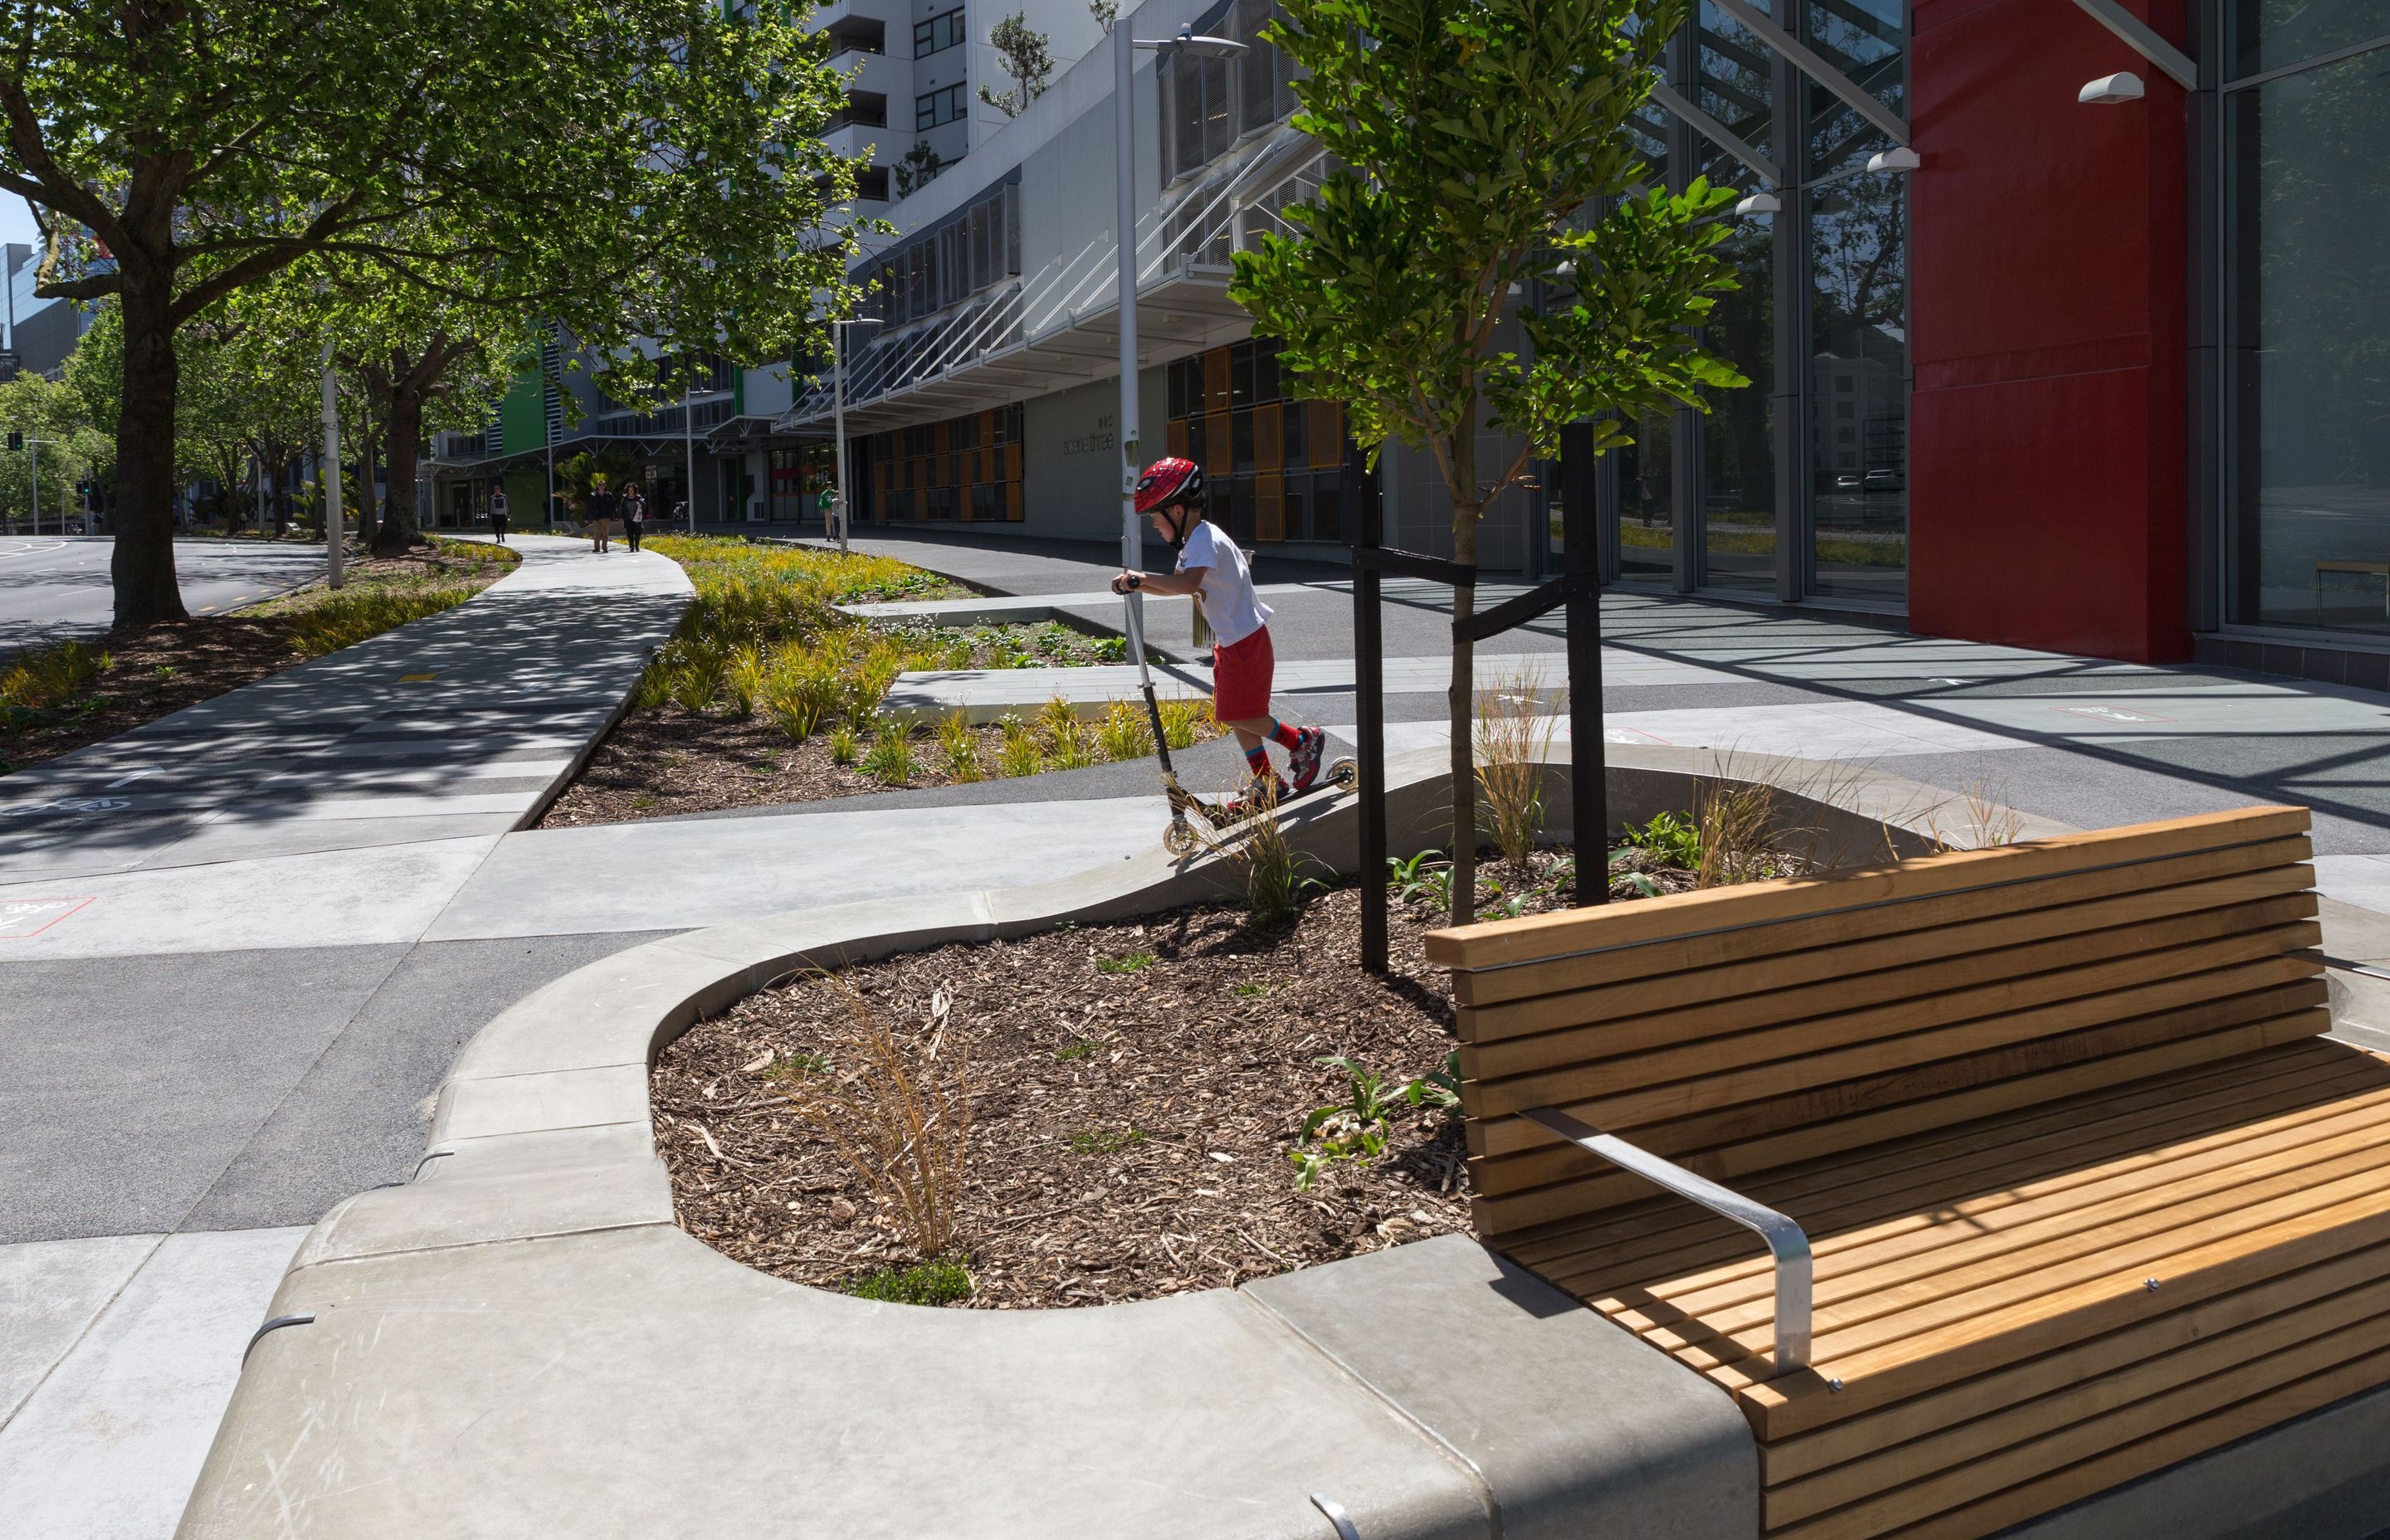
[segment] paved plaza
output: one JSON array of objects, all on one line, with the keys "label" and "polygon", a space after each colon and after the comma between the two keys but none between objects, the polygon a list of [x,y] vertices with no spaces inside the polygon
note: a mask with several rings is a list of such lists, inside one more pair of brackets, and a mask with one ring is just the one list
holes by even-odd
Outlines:
[{"label": "paved plaza", "polygon": [[[585,964],[673,932],[827,905],[1034,882],[1133,858],[1154,844],[1165,815],[1148,763],[627,825],[522,829],[600,737],[687,600],[687,581],[663,558],[523,536],[524,567],[469,604],[0,783],[0,1176],[14,1200],[0,1214],[0,1533],[167,1536],[270,1291],[309,1224],[350,1193],[409,1177],[422,1151],[428,1103],[460,1043],[522,995]],[[1864,765],[2085,828],[2275,800],[2313,805],[2328,948],[2348,959],[2390,959],[2390,699],[2360,691],[2217,671],[2142,667],[1914,636],[1862,621],[1615,592],[1603,601],[1605,736],[1618,743],[1693,746]],[[1279,620],[1279,712],[1352,737],[1351,584],[1334,572],[1264,571]],[[1100,547],[1011,550],[867,537],[856,542],[1095,625],[1116,622]],[[1423,584],[1392,584],[1386,611],[1390,750],[1443,741],[1446,613]],[[1094,704],[1132,691],[1133,668],[906,675],[894,703],[921,712],[1031,710],[1058,691]],[[1561,684],[1561,637],[1553,620],[1499,638],[1479,661],[1479,682]],[[1226,785],[1237,758],[1223,741],[1185,756],[1190,783]],[[1152,606],[1156,640],[1193,660],[1184,604]],[[1207,671],[1191,660],[1164,668],[1165,688],[1201,691]],[[2342,1031],[2387,1044],[2358,1013]]]}]

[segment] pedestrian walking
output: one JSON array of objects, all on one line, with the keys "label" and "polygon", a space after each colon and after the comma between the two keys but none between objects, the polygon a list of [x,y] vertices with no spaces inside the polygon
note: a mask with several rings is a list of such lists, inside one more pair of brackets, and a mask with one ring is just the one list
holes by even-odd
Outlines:
[{"label": "pedestrian walking", "polygon": [[686,532],[691,528],[688,516],[689,506],[687,500],[683,499],[675,503],[671,515],[673,527]]},{"label": "pedestrian walking", "polygon": [[614,495],[601,481],[593,484],[587,502],[590,532],[593,539],[593,552],[603,553],[610,549],[610,537],[616,507]]},{"label": "pedestrian walking", "polygon": [[488,518],[496,544],[506,545],[509,515],[508,498],[501,487],[493,493],[489,507]]},{"label": "pedestrian walking", "polygon": [[644,494],[636,483],[624,481],[619,497],[629,547],[635,553],[640,550],[648,509]]}]

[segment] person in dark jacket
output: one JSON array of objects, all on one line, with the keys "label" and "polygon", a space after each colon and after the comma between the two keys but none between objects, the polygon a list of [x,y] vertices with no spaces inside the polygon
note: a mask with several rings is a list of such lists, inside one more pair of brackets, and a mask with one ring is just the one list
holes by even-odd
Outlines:
[{"label": "person in dark jacket", "polygon": [[609,551],[611,524],[616,513],[616,503],[613,494],[600,481],[594,485],[587,500],[587,513],[593,543],[593,553]]},{"label": "person in dark jacket", "polygon": [[647,503],[643,493],[636,483],[625,481],[622,487],[619,500],[629,548],[636,553],[641,547],[648,510]]}]

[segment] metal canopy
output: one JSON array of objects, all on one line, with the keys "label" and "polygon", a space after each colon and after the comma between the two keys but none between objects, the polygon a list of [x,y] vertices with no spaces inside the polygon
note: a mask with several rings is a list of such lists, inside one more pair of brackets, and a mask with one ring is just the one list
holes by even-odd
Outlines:
[{"label": "metal canopy", "polygon": [[1768,184],[1780,186],[1784,179],[1775,162],[1674,89],[1664,84],[1654,84],[1650,98],[1708,138]]},{"label": "metal canopy", "polygon": [[1733,18],[1817,83],[1851,108],[1902,147],[1910,144],[1909,125],[1871,93],[1851,81],[1843,71],[1744,0],[1714,0],[1719,9]]},{"label": "metal canopy", "polygon": [[2074,0],[2077,6],[2187,91],[2197,89],[2197,66],[2192,59],[2114,0]]}]

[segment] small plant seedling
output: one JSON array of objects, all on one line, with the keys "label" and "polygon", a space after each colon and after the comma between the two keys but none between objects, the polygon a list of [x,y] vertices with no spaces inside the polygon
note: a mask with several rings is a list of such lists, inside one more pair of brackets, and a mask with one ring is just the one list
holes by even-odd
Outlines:
[{"label": "small plant seedling", "polygon": [[1654,879],[1643,872],[1629,872],[1623,874],[1623,880],[1639,895],[1648,898],[1658,898],[1665,895],[1665,890]]},{"label": "small plant seedling", "polygon": [[1231,994],[1243,998],[1253,998],[1266,995],[1270,993],[1271,987],[1267,982],[1257,981],[1249,981],[1232,986]]},{"label": "small plant seedling", "polygon": [[862,755],[859,738],[851,725],[842,723],[830,734],[830,753],[834,764],[842,766],[853,766]]},{"label": "small plant seedling", "polygon": [[642,810],[655,806],[661,800],[655,796],[643,794],[633,797],[629,805],[635,810]]},{"label": "small plant seedling", "polygon": [[1665,865],[1690,870],[1698,869],[1702,859],[1702,835],[1698,824],[1690,816],[1665,812],[1654,815],[1644,827],[1625,826],[1625,835],[1629,845],[1644,851]]},{"label": "small plant seedling", "polygon": [[1388,858],[1389,885],[1395,902],[1407,904],[1429,902],[1439,907],[1448,907],[1451,876],[1448,863],[1442,861],[1442,852],[1431,849],[1420,852],[1407,860]]},{"label": "small plant seedling", "polygon": [[799,1053],[775,1062],[764,1072],[765,1078],[777,1081],[799,1081],[813,1075],[828,1072],[832,1068],[829,1059],[817,1054]]},{"label": "small plant seedling", "polygon": [[1459,1103],[1458,1058],[1456,1050],[1441,1071],[1392,1086],[1381,1075],[1346,1056],[1319,1057],[1314,1062],[1344,1070],[1351,1085],[1345,1101],[1317,1109],[1305,1119],[1302,1139],[1288,1154],[1295,1166],[1297,1189],[1307,1191],[1329,1166],[1346,1159],[1365,1163],[1383,1154],[1393,1121],[1423,1110],[1447,1109]]},{"label": "small plant seedling", "polygon": [[841,1290],[855,1297],[876,1301],[928,1306],[942,1306],[969,1299],[973,1290],[969,1272],[959,1261],[936,1260],[902,1267],[881,1267],[848,1281]]},{"label": "small plant seedling", "polygon": [[1086,1058],[1097,1052],[1103,1045],[1103,1040],[1099,1038],[1074,1037],[1072,1041],[1055,1051],[1054,1056],[1057,1059],[1066,1061]]},{"label": "small plant seedling", "polygon": [[1125,637],[1116,636],[1106,636],[1094,639],[1093,647],[1097,656],[1101,661],[1112,663],[1124,661],[1127,656],[1128,645]]},{"label": "small plant seedling", "polygon": [[1151,966],[1159,960],[1154,952],[1140,950],[1119,956],[1097,959],[1095,965],[1098,972],[1109,974],[1124,974],[1135,973]]},{"label": "small plant seedling", "polygon": [[1068,1144],[1073,1152],[1081,1155],[1103,1155],[1111,1154],[1147,1142],[1148,1136],[1142,1131],[1131,1129],[1124,1131],[1082,1131],[1070,1135]]}]

